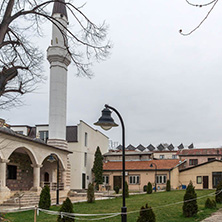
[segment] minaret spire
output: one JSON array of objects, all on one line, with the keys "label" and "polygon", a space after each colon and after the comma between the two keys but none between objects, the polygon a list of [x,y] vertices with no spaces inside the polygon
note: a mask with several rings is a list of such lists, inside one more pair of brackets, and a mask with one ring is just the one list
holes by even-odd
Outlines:
[{"label": "minaret spire", "polygon": [[49,114],[49,137],[48,144],[53,145],[58,147],[67,148],[66,135],[66,125],[67,89],[67,68],[71,61],[68,53],[66,48],[67,44],[66,28],[68,24],[68,18],[66,8],[63,0],[54,1],[54,5],[52,15],[57,21],[57,25],[53,24],[52,31],[52,37],[51,44],[47,51],[47,58],[50,64],[50,91]]},{"label": "minaret spire", "polygon": [[68,19],[67,12],[65,4],[65,0],[58,0],[54,2],[53,10],[52,12],[52,16],[57,13],[59,13],[61,15],[66,16],[67,21]]}]

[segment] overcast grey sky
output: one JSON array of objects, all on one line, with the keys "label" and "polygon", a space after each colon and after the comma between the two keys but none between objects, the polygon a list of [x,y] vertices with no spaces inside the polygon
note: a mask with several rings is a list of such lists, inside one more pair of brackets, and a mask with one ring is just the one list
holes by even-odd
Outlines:
[{"label": "overcast grey sky", "polygon": [[[187,32],[193,29],[205,16],[209,9],[205,7],[199,8],[189,6],[184,0],[159,0],[155,1],[145,0],[136,1],[130,0],[115,0],[109,1],[99,0],[87,1],[83,10],[93,21],[101,23],[104,19],[109,26],[109,38],[114,45],[109,60],[93,65],[93,71],[95,75],[93,79],[79,78],[75,77],[75,67],[69,66],[68,83],[68,94],[67,125],[77,124],[80,119],[91,125],[100,117],[104,104],[108,104],[115,107],[121,114],[124,120],[126,129],[126,145],[130,143],[135,146],[142,144],[146,146],[151,143],[155,145],[162,143],[173,143],[176,147],[181,143],[188,145],[193,142],[196,147],[217,147],[222,146],[222,89],[221,85],[222,79],[222,41],[222,25],[221,2],[219,2],[205,23],[195,32],[190,36],[185,37],[179,34],[179,28]],[[2,112],[1,117],[6,119],[9,124],[24,124],[31,125],[48,123],[48,80],[34,93],[24,96],[24,106]],[[51,40],[50,24],[46,24],[44,28],[46,30],[44,38],[39,40],[39,44],[45,52]],[[111,140],[121,142],[121,127],[104,132]],[[49,64],[45,60],[45,76],[49,77]],[[75,1],[79,6],[86,1]],[[119,122],[118,117],[113,114],[115,121]]]}]

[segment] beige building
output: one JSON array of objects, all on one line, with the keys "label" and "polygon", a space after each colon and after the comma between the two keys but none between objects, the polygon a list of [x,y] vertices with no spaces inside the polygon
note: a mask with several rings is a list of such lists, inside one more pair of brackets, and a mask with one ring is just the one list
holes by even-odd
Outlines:
[{"label": "beige building", "polygon": [[158,159],[179,159],[178,154],[177,156],[177,151],[165,150],[161,151],[157,150],[152,151],[153,153],[153,158]]},{"label": "beige building", "polygon": [[178,174],[178,179],[177,183],[173,183],[173,187],[177,187],[180,184],[188,185],[191,180],[196,189],[211,189],[216,188],[217,184],[222,180],[222,161],[218,160],[211,160],[213,161],[203,163],[189,168],[181,169],[180,169],[178,173],[178,169],[175,169],[173,173]]},{"label": "beige building", "polygon": [[[166,188],[166,183],[168,179],[173,180],[171,173],[175,168],[182,169],[185,162],[182,162],[177,159],[166,159],[164,160],[156,160],[136,161],[134,160],[130,161],[126,161],[126,180],[129,186],[129,190],[142,191],[144,186],[149,182],[151,182],[154,188],[155,182],[156,177],[157,188],[158,190]],[[104,185],[112,189],[116,186],[122,188],[122,161],[105,161],[103,168]],[[176,174],[174,172],[173,176],[174,178]]]},{"label": "beige building", "polygon": [[[137,161],[148,160],[153,159],[153,153],[151,152],[141,152],[135,151],[125,150],[125,160],[128,161],[133,160]],[[121,161],[122,159],[122,152],[120,151],[115,151],[109,150],[109,152],[103,154],[104,160],[105,161]]]},{"label": "beige building", "polygon": [[222,158],[222,148],[201,148],[203,149],[197,148],[199,149],[186,149],[177,151],[177,155],[179,156],[179,159],[186,159],[187,161],[187,167],[191,167],[199,164],[214,160],[214,159],[221,160]]}]

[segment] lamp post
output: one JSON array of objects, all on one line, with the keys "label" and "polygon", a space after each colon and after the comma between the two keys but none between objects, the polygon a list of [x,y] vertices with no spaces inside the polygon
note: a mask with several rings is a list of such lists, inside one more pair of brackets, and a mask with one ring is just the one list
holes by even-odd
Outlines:
[{"label": "lamp post", "polygon": [[57,180],[56,195],[56,205],[59,205],[59,159],[57,155],[55,154],[50,154],[50,155],[47,161],[51,162],[51,163],[55,161],[57,161]]},{"label": "lamp post", "polygon": [[125,128],[123,120],[119,112],[114,108],[106,104],[104,109],[102,111],[102,115],[96,123],[94,123],[94,125],[101,126],[104,130],[108,130],[112,128],[112,127],[116,127],[119,125],[117,124],[116,124],[111,116],[111,111],[109,110],[113,110],[116,113],[120,120],[122,128],[122,176],[123,174],[122,181],[123,192],[122,196],[123,200],[121,211],[122,215],[122,222],[126,222],[127,220],[127,213],[126,215],[127,209],[125,201]]},{"label": "lamp post", "polygon": [[152,163],[151,162],[150,167],[153,167],[154,164],[155,168],[155,193],[156,191],[156,177],[157,173],[156,175],[157,171],[157,165],[154,163]]}]

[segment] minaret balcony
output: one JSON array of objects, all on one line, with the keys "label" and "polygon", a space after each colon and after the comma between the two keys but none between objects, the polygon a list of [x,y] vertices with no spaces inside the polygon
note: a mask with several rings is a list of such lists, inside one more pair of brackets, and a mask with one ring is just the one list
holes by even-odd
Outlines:
[{"label": "minaret balcony", "polygon": [[66,65],[67,67],[70,64],[71,60],[71,58],[67,50],[67,49],[64,48],[59,46],[50,46],[47,50],[47,58],[50,63],[50,64],[56,62],[62,63]]}]

